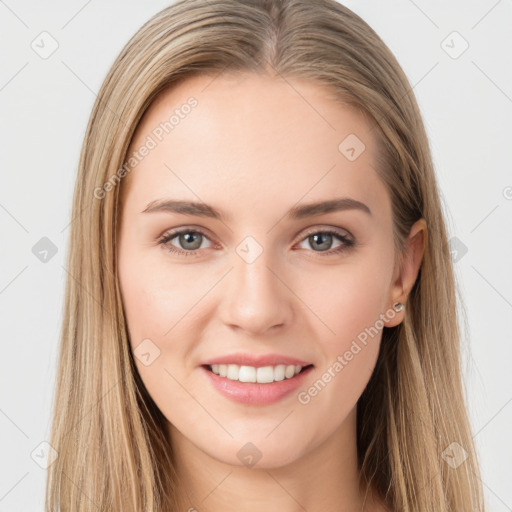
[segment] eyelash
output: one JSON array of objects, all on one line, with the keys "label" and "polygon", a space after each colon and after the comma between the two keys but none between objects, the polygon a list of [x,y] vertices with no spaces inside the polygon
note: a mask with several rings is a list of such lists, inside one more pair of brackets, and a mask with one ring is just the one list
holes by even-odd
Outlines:
[{"label": "eyelash", "polygon": [[[334,230],[328,230],[317,229],[308,231],[298,243],[302,242],[312,235],[316,234],[331,235],[339,239],[339,240],[344,243],[334,250],[322,251],[312,251],[322,256],[333,256],[349,250],[355,245],[355,241],[344,235]],[[169,252],[185,256],[197,256],[200,249],[186,251],[169,244],[169,242],[181,234],[190,233],[200,234],[208,239],[208,235],[203,231],[199,229],[190,229],[186,228],[164,234],[157,242],[169,251]]]}]

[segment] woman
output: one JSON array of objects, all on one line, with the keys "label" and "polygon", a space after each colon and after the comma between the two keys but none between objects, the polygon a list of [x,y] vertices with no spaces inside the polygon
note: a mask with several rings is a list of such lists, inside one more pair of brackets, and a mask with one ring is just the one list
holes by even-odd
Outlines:
[{"label": "woman", "polygon": [[59,454],[48,473],[47,510],[280,510],[407,511],[436,512],[484,510],[477,463],[462,390],[454,281],[444,219],[425,130],[410,85],[389,49],[363,20],[333,0],[179,1],[154,16],[133,36],[114,63],[97,97],[83,144],[75,192],[59,373],[51,444]]}]

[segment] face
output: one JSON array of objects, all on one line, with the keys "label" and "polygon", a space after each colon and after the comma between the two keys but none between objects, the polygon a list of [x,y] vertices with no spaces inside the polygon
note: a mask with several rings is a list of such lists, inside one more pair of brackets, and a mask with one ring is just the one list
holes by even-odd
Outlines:
[{"label": "face", "polygon": [[147,390],[169,422],[169,431],[219,461],[241,466],[245,449],[260,454],[259,466],[273,467],[295,461],[342,431],[371,375],[377,359],[383,326],[393,326],[401,320],[389,310],[398,296],[390,198],[375,169],[377,145],[365,119],[359,112],[334,100],[328,88],[308,81],[275,79],[252,74],[236,75],[192,77],[157,97],[139,124],[128,154],[146,153],[122,181],[122,203],[118,250],[119,278],[131,345],[139,372]]}]

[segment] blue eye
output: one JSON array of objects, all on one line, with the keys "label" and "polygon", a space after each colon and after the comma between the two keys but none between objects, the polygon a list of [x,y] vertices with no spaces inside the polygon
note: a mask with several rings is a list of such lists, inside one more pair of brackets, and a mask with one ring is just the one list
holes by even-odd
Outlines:
[{"label": "blue eye", "polygon": [[[209,240],[207,236],[203,231],[195,229],[181,229],[165,234],[160,238],[158,243],[162,245],[170,252],[185,256],[197,256],[200,249],[205,248],[203,244],[204,240]],[[302,238],[300,243],[308,242],[311,248],[317,246],[318,250],[312,252],[323,253],[327,256],[337,254],[348,250],[355,245],[355,241],[351,238],[343,234],[333,230],[320,230],[316,229],[309,232]],[[334,239],[337,239],[340,243],[338,247],[330,250]],[[182,247],[178,247],[170,242],[175,239],[178,239],[178,244]]]},{"label": "blue eye", "polygon": [[[347,250],[352,247],[355,243],[352,239],[347,236],[332,230],[316,230],[309,233],[303,241],[303,242],[307,241],[311,247],[317,246],[321,250],[313,252],[327,253],[328,255],[337,254]],[[337,239],[341,242],[339,246],[332,250],[328,250],[332,247],[333,239]]]},{"label": "blue eye", "polygon": [[[187,256],[192,255],[196,255],[198,249],[204,248],[202,245],[203,239],[207,239],[206,234],[199,230],[184,229],[176,231],[164,235],[158,242],[163,245],[171,252]],[[175,246],[170,243],[174,238],[178,238],[179,244],[183,247],[181,248]]]}]

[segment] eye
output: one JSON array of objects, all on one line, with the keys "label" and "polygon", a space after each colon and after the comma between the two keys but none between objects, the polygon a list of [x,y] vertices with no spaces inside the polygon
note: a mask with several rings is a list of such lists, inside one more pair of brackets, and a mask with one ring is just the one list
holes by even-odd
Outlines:
[{"label": "eye", "polygon": [[[198,250],[204,248],[203,242],[208,239],[205,233],[199,230],[193,229],[182,229],[180,230],[169,233],[163,235],[158,242],[171,252],[187,256],[192,255],[196,255]],[[170,242],[175,239],[178,239],[177,242],[181,247],[177,247]]]},{"label": "eye", "polygon": [[[319,229],[308,232],[306,238],[303,238],[301,243],[308,243],[313,248],[314,252],[321,253],[327,253],[324,255],[331,255],[338,254],[349,249],[355,245],[355,243],[353,239],[346,235],[334,230],[317,230]],[[341,242],[335,249],[330,250],[335,239]]]}]

